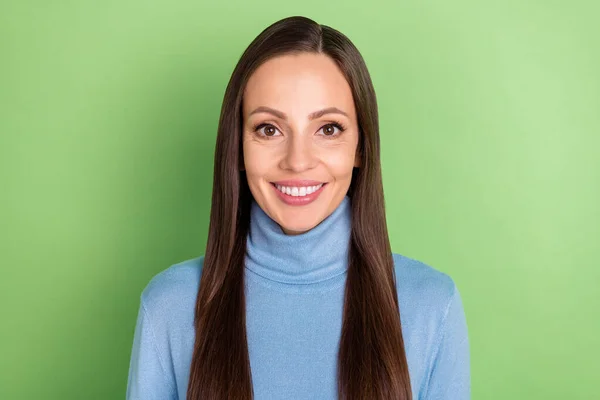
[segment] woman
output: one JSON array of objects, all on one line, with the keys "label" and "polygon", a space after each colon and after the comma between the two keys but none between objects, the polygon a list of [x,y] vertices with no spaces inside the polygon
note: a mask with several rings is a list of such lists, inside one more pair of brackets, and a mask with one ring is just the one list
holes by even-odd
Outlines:
[{"label": "woman", "polygon": [[470,395],[469,353],[466,322],[460,297],[452,278],[418,261],[391,252],[386,224],[381,172],[377,104],[372,82],[360,53],[342,33],[303,17],[288,17],[268,27],[251,43],[238,62],[226,90],[217,135],[209,236],[205,255],[176,264],[155,276],[143,291],[130,364],[127,399],[468,399]]}]

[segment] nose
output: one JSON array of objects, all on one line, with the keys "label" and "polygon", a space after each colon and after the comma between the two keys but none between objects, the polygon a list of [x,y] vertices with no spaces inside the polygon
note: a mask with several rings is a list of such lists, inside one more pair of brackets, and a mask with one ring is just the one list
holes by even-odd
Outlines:
[{"label": "nose", "polygon": [[307,137],[303,135],[290,135],[290,138],[286,144],[285,154],[281,162],[280,167],[295,172],[300,172],[314,167],[316,162],[316,158],[310,137]]}]

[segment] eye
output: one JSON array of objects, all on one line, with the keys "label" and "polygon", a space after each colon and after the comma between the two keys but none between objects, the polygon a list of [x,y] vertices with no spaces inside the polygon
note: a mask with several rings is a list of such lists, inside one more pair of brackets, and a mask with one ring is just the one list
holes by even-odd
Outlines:
[{"label": "eye", "polygon": [[[345,130],[345,127],[338,123],[333,122],[335,123],[330,123],[323,126],[321,129],[326,137],[332,137],[339,136],[339,134]],[[336,127],[339,131],[340,132],[336,134],[335,129]]]},{"label": "eye", "polygon": [[[264,123],[258,125],[254,127],[254,131],[259,133],[260,136],[267,137],[272,137],[276,136],[275,133],[278,129],[271,124],[265,123]],[[260,132],[263,128],[267,128],[264,132]]]},{"label": "eye", "polygon": [[[338,136],[347,129],[341,124],[336,122],[332,122],[322,126],[319,131],[322,131],[324,136],[328,138],[332,138]],[[274,125],[267,123],[263,123],[255,126],[253,130],[258,133],[260,137],[267,138],[277,137],[276,132],[279,130]],[[335,131],[337,127],[338,132]]]}]

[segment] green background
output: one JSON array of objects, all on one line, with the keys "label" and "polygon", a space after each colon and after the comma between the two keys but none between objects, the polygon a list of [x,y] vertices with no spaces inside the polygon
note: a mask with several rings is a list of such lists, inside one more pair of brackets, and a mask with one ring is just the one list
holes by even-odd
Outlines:
[{"label": "green background", "polygon": [[224,90],[234,66],[246,46],[264,27],[288,15],[304,15],[344,32],[360,49],[370,69],[379,101],[383,169],[388,221],[394,251],[420,260],[452,276],[461,291],[470,328],[473,399],[599,399],[600,353],[600,103],[598,1],[391,1],[387,2],[257,1],[248,2],[168,1],[16,1],[0,3],[0,399],[123,399],[140,292],[153,275],[173,264],[203,254],[207,237],[216,129]]}]

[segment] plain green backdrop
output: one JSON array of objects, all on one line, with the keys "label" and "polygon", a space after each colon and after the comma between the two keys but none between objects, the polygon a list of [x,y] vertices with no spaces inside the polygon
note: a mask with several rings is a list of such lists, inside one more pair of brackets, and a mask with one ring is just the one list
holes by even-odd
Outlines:
[{"label": "plain green backdrop", "polygon": [[0,399],[124,399],[135,320],[141,291],[153,275],[175,263],[204,254],[207,235],[216,131],[224,89],[237,60],[250,41],[268,25],[289,15],[304,15],[344,32],[362,52],[372,75],[379,103],[387,217],[394,251],[422,261],[453,276],[464,299],[471,346],[473,399],[600,399],[596,378],[600,377],[600,50],[599,5],[594,1],[407,1],[365,2],[279,1],[217,2],[182,0],[36,1],[0,2]]}]

